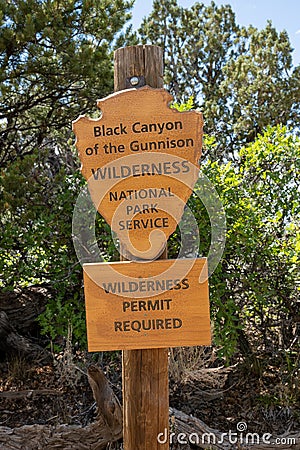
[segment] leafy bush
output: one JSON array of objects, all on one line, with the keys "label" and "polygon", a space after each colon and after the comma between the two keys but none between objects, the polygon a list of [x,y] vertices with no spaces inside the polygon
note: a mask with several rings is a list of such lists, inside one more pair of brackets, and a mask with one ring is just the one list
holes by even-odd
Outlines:
[{"label": "leafy bush", "polygon": [[[210,280],[210,290],[215,342],[222,347],[223,354],[228,358],[233,355],[239,345],[244,354],[251,353],[251,347],[271,353],[280,352],[294,355],[299,317],[299,267],[300,245],[300,204],[299,200],[300,172],[300,140],[284,127],[267,128],[254,143],[240,150],[240,165],[237,169],[231,164],[221,164],[209,161],[203,165],[202,170],[217,189],[226,213],[227,229],[227,240],[225,250],[221,261]],[[201,255],[206,244],[206,255],[209,242],[209,220],[198,197],[193,195],[189,203],[195,212],[201,235]]]}]

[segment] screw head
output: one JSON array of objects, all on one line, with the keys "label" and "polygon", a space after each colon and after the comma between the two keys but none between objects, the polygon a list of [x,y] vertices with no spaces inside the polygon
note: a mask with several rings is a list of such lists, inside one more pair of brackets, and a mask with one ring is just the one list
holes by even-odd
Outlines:
[{"label": "screw head", "polygon": [[139,84],[139,78],[135,76],[134,76],[130,78],[130,82],[132,86],[135,86]]}]

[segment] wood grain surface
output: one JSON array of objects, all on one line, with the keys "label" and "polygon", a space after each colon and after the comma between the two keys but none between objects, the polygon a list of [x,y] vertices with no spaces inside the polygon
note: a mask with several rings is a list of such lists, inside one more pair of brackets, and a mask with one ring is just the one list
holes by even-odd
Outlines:
[{"label": "wood grain surface", "polygon": [[[85,292],[89,351],[94,351],[156,348],[201,345],[210,345],[210,326],[207,269],[207,261],[204,257],[199,259],[161,260],[150,262],[125,262],[90,264],[84,265],[84,284]],[[199,282],[200,275],[205,281]]]}]

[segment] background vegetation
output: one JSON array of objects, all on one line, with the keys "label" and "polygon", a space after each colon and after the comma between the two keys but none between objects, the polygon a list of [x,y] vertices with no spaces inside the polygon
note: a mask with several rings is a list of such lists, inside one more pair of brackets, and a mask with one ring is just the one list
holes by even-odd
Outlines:
[{"label": "background vegetation", "polygon": [[[181,8],[175,0],[155,0],[152,12],[144,21],[138,33],[123,29],[130,16],[132,1],[58,0],[0,0],[0,165],[0,287],[5,292],[28,286],[44,286],[51,294],[45,312],[38,318],[42,333],[54,344],[72,328],[73,342],[84,348],[86,343],[82,272],[73,249],[71,228],[73,207],[83,182],[79,172],[70,122],[80,114],[95,111],[95,101],[113,91],[112,51],[122,44],[148,43],[161,45],[164,50],[166,86],[179,104],[190,104],[193,96],[195,107],[204,112],[206,136],[201,168],[216,188],[225,208],[227,222],[227,240],[224,255],[210,282],[214,343],[228,365],[240,354],[251,370],[259,375],[270,361],[282,369],[294,401],[297,395],[296,379],[299,362],[299,294],[300,212],[299,208],[300,166],[299,114],[300,110],[300,66],[293,67],[291,46],[286,32],[278,32],[269,22],[264,29],[240,27],[230,6],[203,5],[197,2],[190,8]],[[190,206],[198,220],[201,239],[199,254],[205,255],[209,247],[209,217],[196,194],[190,200]],[[118,257],[112,245],[109,228],[99,216],[97,220],[98,242],[108,261]],[[169,254],[174,257],[178,244],[178,232],[169,242]]]}]

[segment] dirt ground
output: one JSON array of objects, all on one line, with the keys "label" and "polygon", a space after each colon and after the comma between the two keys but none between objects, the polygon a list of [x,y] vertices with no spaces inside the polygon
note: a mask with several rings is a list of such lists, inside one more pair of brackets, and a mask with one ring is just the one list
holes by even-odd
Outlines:
[{"label": "dirt ground", "polygon": [[[281,434],[291,431],[300,431],[300,411],[299,398],[291,398],[290,392],[285,391],[283,376],[276,367],[267,367],[260,378],[251,374],[241,362],[229,367],[218,366],[215,361],[202,367],[184,371],[176,367],[176,355],[171,354],[170,381],[170,406],[199,418],[211,427],[225,433],[231,430],[236,431],[237,423],[244,422],[249,432]],[[65,352],[55,355],[53,365],[39,366],[30,365],[20,358],[16,358],[0,363],[0,424],[13,428],[28,424],[75,424],[85,426],[96,419],[96,407],[85,371],[89,364],[100,364],[120,401],[122,396],[121,381],[121,360],[120,353],[116,352],[93,354],[84,354],[80,352]]]}]

